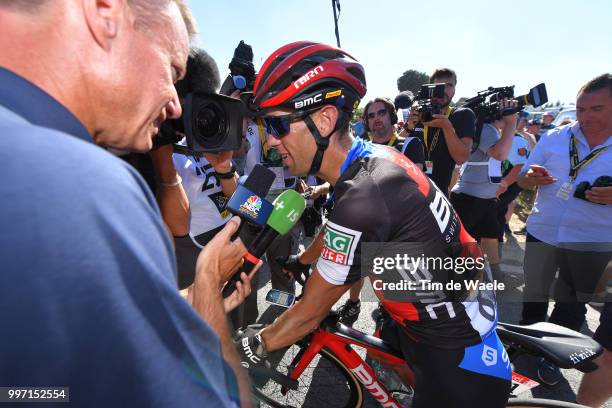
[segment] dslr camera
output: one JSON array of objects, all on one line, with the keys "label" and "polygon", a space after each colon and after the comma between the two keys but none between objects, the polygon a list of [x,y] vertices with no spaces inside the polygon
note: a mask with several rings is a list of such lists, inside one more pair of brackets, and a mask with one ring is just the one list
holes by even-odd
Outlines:
[{"label": "dslr camera", "polygon": [[413,104],[412,109],[414,109],[420,114],[421,122],[428,122],[434,119],[432,115],[441,113],[441,106],[433,101],[433,98],[444,98],[445,83],[437,83],[435,84],[426,84],[422,85],[420,91]]},{"label": "dslr camera", "polygon": [[179,141],[179,135],[184,135],[187,143],[187,153],[184,146],[175,145],[177,151],[189,154],[207,152],[216,152],[239,149],[242,142],[243,132],[242,125],[243,119],[247,114],[246,97],[236,98],[228,96],[236,90],[251,90],[256,77],[253,62],[252,47],[241,41],[235,50],[234,55],[229,65],[230,73],[221,88],[219,94],[215,93],[211,86],[199,86],[189,77],[195,72],[203,70],[207,76],[216,74],[216,65],[211,68],[211,61],[199,61],[190,57],[187,69],[187,75],[182,84],[177,83],[177,91],[182,101],[183,113],[182,117],[178,119],[165,121],[162,126],[160,140],[155,144],[175,143]]},{"label": "dslr camera", "polygon": [[[475,114],[479,123],[491,123],[502,118],[504,116],[508,116],[518,112],[526,105],[531,105],[535,107],[545,104],[548,100],[545,84],[541,83],[530,90],[528,94],[514,97],[514,85],[510,86],[494,88],[490,87],[486,90],[478,92],[477,96],[466,100],[462,106],[466,108],[470,108]],[[501,109],[500,102],[503,98],[514,99],[518,102],[517,107]]]},{"label": "dslr camera", "polygon": [[592,185],[587,181],[582,182],[578,184],[576,188],[574,193],[574,197],[584,200],[588,201],[585,195],[586,191],[594,187],[612,187],[612,176],[600,176],[594,181]]}]

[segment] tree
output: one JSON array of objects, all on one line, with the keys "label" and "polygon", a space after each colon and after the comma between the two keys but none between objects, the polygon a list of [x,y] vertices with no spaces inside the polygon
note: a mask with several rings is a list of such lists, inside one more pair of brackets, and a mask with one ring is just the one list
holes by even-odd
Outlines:
[{"label": "tree", "polygon": [[409,90],[414,93],[415,97],[419,93],[421,85],[425,84],[429,82],[429,76],[423,72],[418,71],[410,69],[404,72],[401,77],[398,78],[397,83],[398,90],[401,92],[407,90]]}]

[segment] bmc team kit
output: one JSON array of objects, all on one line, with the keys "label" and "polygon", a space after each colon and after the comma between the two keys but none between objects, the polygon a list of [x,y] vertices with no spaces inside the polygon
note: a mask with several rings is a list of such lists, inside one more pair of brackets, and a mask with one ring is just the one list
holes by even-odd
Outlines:
[{"label": "bmc team kit", "polygon": [[[281,353],[274,353],[268,358],[274,368],[254,368],[249,371],[253,384],[253,395],[263,406],[280,407],[361,407],[366,400],[365,388],[375,402],[384,407],[410,407],[416,378],[410,369],[410,362],[405,360],[401,352],[378,337],[381,325],[390,318],[383,309],[378,308],[377,329],[373,336],[339,323],[336,312],[331,312],[315,331]],[[540,323],[524,326],[498,323],[497,332],[507,351],[507,356],[499,356],[495,353],[482,353],[482,359],[507,358],[511,363],[518,355],[529,354],[544,358],[562,368],[589,372],[596,368],[592,361],[603,352],[602,347],[594,340],[577,332],[549,323]],[[513,372],[511,392],[507,407],[580,407],[580,405],[560,401],[537,399],[519,399],[514,397],[540,384],[520,374]],[[355,347],[367,351],[365,359],[356,351]],[[304,286],[304,278],[296,276],[296,280]],[[277,298],[277,293],[267,299]]]}]

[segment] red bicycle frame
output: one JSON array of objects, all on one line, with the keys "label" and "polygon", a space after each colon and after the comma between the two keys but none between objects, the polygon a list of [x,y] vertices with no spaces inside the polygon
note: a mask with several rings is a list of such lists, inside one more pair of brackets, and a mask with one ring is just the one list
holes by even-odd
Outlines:
[{"label": "red bicycle frame", "polygon": [[[295,380],[297,380],[320,350],[324,347],[328,349],[345,365],[349,368],[356,377],[377,401],[384,407],[389,407],[400,408],[399,404],[391,395],[384,385],[379,382],[374,371],[359,355],[350,345],[353,344],[366,348],[369,355],[386,363],[392,365],[396,365],[407,366],[406,361],[393,355],[384,352],[373,346],[366,343],[358,343],[350,339],[341,336],[337,334],[328,332],[319,327],[313,334],[310,343],[292,372],[289,377]],[[414,376],[410,370],[409,375],[405,379],[409,385],[414,386]],[[348,329],[359,335],[363,335],[363,333],[353,329]]]}]

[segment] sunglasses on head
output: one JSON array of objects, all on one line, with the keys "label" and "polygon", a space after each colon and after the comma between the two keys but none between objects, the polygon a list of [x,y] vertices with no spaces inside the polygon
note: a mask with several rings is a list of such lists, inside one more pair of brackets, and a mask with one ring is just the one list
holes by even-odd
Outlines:
[{"label": "sunglasses on head", "polygon": [[290,131],[290,124],[293,122],[304,119],[307,116],[321,108],[317,108],[315,109],[307,110],[285,115],[277,116],[263,116],[262,119],[266,127],[267,133],[271,135],[277,139],[279,139],[287,135]]},{"label": "sunglasses on head", "polygon": [[376,112],[372,112],[367,114],[368,119],[373,119],[377,116],[381,117],[385,115],[387,113],[387,109],[386,108],[382,108],[384,109],[381,109]]}]

